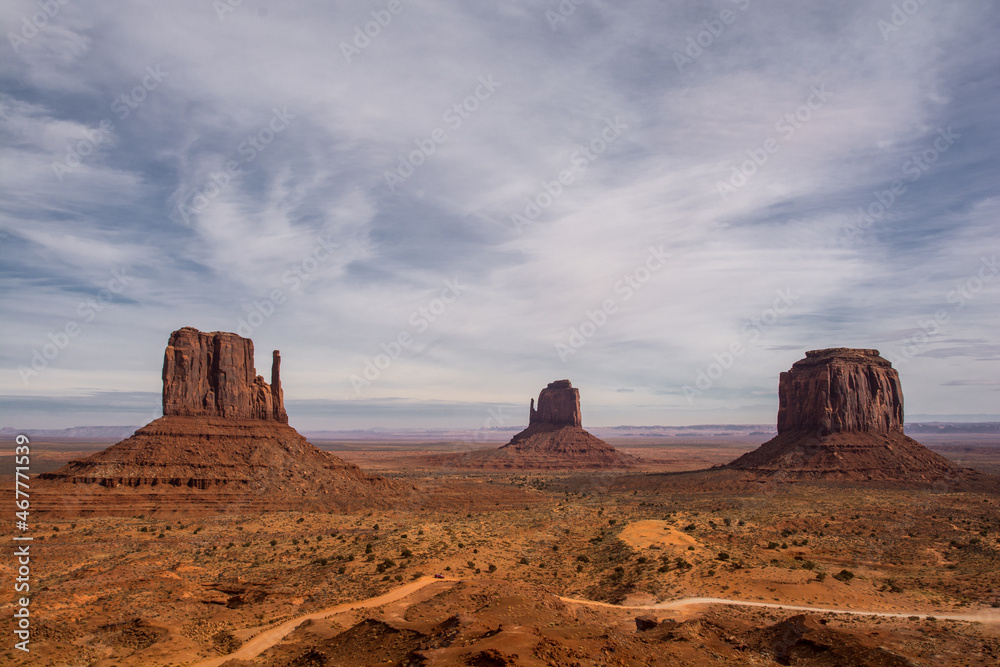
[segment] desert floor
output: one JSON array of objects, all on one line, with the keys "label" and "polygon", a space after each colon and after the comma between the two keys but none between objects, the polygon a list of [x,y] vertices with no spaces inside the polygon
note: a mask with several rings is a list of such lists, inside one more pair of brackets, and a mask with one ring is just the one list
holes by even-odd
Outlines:
[{"label": "desert floor", "polygon": [[[611,443],[644,459],[643,473],[455,471],[422,464],[428,454],[467,448],[469,443],[314,443],[370,471],[403,480],[418,491],[406,502],[346,514],[334,512],[194,515],[163,509],[152,514],[58,518],[34,514],[31,531],[31,654],[16,650],[9,630],[0,651],[0,663],[29,665],[421,665],[868,664],[995,665],[1000,655],[1000,495],[939,489],[907,490],[773,482],[738,491],[707,488],[675,490],[658,484],[669,473],[721,464],[758,445],[760,438],[634,439]],[[996,473],[1000,467],[1000,441],[980,436],[934,436],[921,441],[961,464]],[[33,474],[112,443],[34,442]],[[14,558],[0,559],[4,579],[16,577]],[[726,604],[712,600],[789,606],[785,608]],[[11,625],[12,598],[4,599],[6,624]],[[15,532],[7,521],[2,537],[9,545]],[[889,616],[845,614],[833,611],[875,612]]]}]

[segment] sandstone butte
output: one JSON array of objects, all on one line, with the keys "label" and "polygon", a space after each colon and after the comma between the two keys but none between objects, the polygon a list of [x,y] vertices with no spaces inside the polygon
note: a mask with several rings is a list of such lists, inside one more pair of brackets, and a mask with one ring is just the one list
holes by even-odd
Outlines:
[{"label": "sandstone butte", "polygon": [[724,467],[772,476],[803,479],[892,480],[915,482],[965,478],[976,473],[958,467],[904,434],[903,396],[897,371],[874,349],[831,348],[810,351],[779,378],[779,404],[776,437]]},{"label": "sandstone butte", "polygon": [[456,455],[436,457],[435,462],[447,466],[489,469],[610,469],[631,467],[638,461],[634,457],[624,454],[582,428],[579,389],[572,387],[570,380],[560,380],[549,383],[539,394],[537,408],[533,398],[529,403],[529,426],[514,436],[508,443],[498,449],[478,450]]},{"label": "sandstone butte", "polygon": [[55,472],[40,475],[45,510],[77,513],[120,511],[131,513],[169,509],[196,512],[344,508],[386,504],[401,490],[398,483],[364,474],[361,469],[315,447],[288,425],[280,379],[280,353],[273,351],[270,385],[255,373],[253,341],[229,332],[204,333],[188,326],[172,333],[164,354],[162,404],[163,416],[137,430],[130,438],[85,459],[72,461]]}]

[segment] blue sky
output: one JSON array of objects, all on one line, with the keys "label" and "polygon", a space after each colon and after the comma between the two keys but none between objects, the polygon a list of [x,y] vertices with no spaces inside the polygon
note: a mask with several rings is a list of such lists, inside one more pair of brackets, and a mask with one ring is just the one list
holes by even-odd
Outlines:
[{"label": "blue sky", "polygon": [[183,326],[239,332],[255,340],[259,373],[268,376],[269,350],[282,350],[285,395],[293,424],[302,428],[483,427],[500,406],[509,425],[526,422],[526,402],[551,380],[569,378],[581,389],[585,425],[774,422],[778,375],[811,348],[876,347],[900,370],[909,415],[996,415],[1000,388],[998,178],[1000,83],[1000,13],[993,2],[597,2],[240,2],[4,2],[0,67],[0,247],[3,292],[0,424],[19,427],[141,423],[158,415],[162,352],[170,332]]}]

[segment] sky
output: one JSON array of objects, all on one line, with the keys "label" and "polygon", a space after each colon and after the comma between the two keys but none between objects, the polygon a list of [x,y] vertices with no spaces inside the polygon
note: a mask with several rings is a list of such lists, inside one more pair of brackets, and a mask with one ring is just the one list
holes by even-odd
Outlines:
[{"label": "sky", "polygon": [[346,2],[13,0],[0,5],[0,282],[0,426],[36,428],[145,423],[160,415],[161,360],[170,332],[184,326],[239,333],[255,340],[257,372],[269,378],[270,349],[281,349],[283,389],[292,425],[303,429],[507,427],[527,423],[527,404],[548,382],[568,377],[581,392],[584,426],[775,422],[778,376],[812,348],[877,347],[900,372],[908,419],[1000,419],[1000,180],[996,157],[1000,152],[1000,10],[990,0],[809,2],[740,0],[701,2],[562,0],[471,2],[384,0]]}]

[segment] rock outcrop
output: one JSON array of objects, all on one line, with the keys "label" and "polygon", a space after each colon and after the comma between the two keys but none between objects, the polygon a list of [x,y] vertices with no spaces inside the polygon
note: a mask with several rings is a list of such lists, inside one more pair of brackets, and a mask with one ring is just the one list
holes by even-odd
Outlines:
[{"label": "rock outcrop", "polygon": [[874,349],[833,348],[806,352],[806,358],[795,363],[789,371],[779,374],[779,406],[777,424],[779,434],[794,431],[807,431],[822,435],[839,432],[903,433],[903,398],[897,371]]},{"label": "rock outcrop", "polygon": [[283,404],[283,396],[280,383],[280,353],[276,349],[273,353],[270,385],[255,372],[253,341],[233,333],[223,332],[203,333],[189,326],[172,333],[164,355],[162,402],[164,416],[186,416],[219,417],[227,419],[252,419],[287,423],[288,419]]},{"label": "rock outcrop", "polygon": [[779,376],[778,436],[728,464],[727,468],[795,479],[823,478],[827,479],[925,481],[962,477],[971,474],[903,434],[903,399],[898,372],[873,349],[832,348],[807,352],[805,357]]},{"label": "rock outcrop", "polygon": [[498,469],[603,469],[628,468],[638,462],[636,458],[625,454],[583,429],[579,393],[567,379],[549,383],[540,393],[536,410],[534,398],[529,402],[529,426],[517,434],[505,445],[497,449],[479,450],[457,455],[435,457],[435,462],[441,465],[463,468]]},{"label": "rock outcrop", "polygon": [[569,380],[559,380],[550,383],[540,392],[538,400],[538,409],[535,408],[535,402],[532,398],[529,405],[529,426],[537,425],[582,427],[582,421],[578,388],[573,388]]},{"label": "rock outcrop", "polygon": [[359,468],[315,447],[287,424],[279,375],[280,355],[274,351],[270,385],[254,373],[252,341],[232,333],[206,333],[187,327],[171,333],[163,361],[163,415],[112,447],[84,459],[72,461],[55,472],[40,475],[43,509],[66,514],[179,511],[195,514],[293,509],[341,509],[387,505],[400,496],[402,486],[397,482],[365,475]]}]

